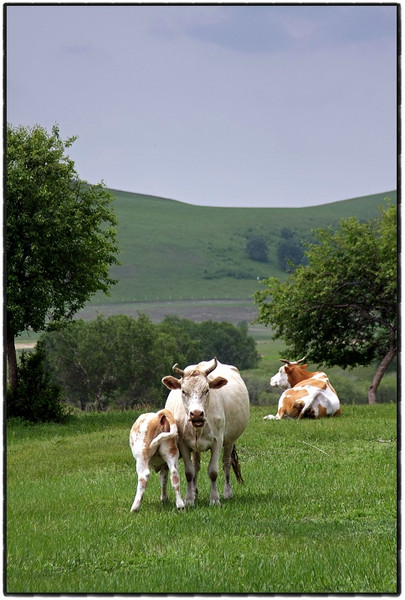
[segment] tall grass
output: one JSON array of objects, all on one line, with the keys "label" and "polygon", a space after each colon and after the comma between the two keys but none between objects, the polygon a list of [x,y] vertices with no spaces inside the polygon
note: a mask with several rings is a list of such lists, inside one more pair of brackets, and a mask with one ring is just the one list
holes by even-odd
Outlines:
[{"label": "tall grass", "polygon": [[[137,413],[73,416],[67,425],[45,425],[29,426],[13,421],[7,430],[7,568],[6,591],[12,593],[393,593],[397,592],[396,497],[396,405],[386,405],[345,407],[341,418],[315,421],[262,421],[267,409],[253,406],[250,423],[237,445],[245,483],[242,487],[233,482],[234,498],[217,507],[209,507],[209,485],[206,471],[208,455],[204,455],[196,506],[182,513],[176,512],[173,493],[167,506],[160,503],[158,476],[152,473],[139,515],[129,512],[135,491],[135,468],[128,444],[128,433]],[[185,490],[185,477],[181,464],[182,494]]]}]

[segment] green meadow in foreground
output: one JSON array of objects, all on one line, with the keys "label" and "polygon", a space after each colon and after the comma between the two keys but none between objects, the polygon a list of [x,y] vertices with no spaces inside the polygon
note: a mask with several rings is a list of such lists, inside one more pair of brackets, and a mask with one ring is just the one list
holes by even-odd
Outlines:
[{"label": "green meadow in foreground", "polygon": [[[65,425],[25,425],[13,421],[7,428],[7,565],[5,591],[9,593],[327,593],[397,593],[397,405],[344,406],[341,418],[312,421],[262,421],[269,407],[252,407],[250,424],[237,444],[245,486],[233,482],[234,498],[217,507],[209,507],[209,486],[206,471],[208,454],[203,457],[197,506],[177,513],[172,489],[168,505],[160,504],[158,475],[152,473],[139,514],[129,513],[135,491],[135,465],[128,444],[129,430],[138,413],[90,414],[74,417]],[[183,497],[186,489],[182,462],[180,468]]]}]

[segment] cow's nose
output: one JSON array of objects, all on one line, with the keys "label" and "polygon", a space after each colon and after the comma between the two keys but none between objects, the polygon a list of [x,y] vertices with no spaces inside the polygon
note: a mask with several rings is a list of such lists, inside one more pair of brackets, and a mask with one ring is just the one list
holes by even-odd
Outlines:
[{"label": "cow's nose", "polygon": [[204,417],[204,411],[202,410],[196,410],[196,409],[190,412],[190,419],[192,420],[203,419]]}]

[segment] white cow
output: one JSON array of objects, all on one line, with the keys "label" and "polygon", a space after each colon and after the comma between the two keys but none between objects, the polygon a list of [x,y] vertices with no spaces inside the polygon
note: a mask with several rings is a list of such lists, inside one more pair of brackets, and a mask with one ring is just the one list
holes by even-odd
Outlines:
[{"label": "white cow", "polygon": [[139,511],[150,473],[149,467],[156,471],[160,471],[160,478],[162,490],[161,501],[167,501],[167,484],[168,470],[170,470],[171,482],[176,495],[176,505],[178,509],[184,509],[184,504],[180,494],[180,480],[178,474],[178,466],[179,452],[176,441],[178,432],[174,418],[170,411],[164,409],[154,413],[147,413],[140,415],[131,428],[129,441],[132,452],[135,459],[138,478],[137,490],[131,511]]},{"label": "white cow", "polygon": [[266,415],[264,419],[296,418],[318,418],[330,416],[337,416],[341,414],[340,401],[326,374],[322,372],[310,372],[306,370],[307,364],[299,364],[305,361],[305,357],[297,361],[289,361],[285,359],[279,359],[286,364],[270,379],[270,386],[280,387],[286,390],[279,399],[277,415]]},{"label": "white cow", "polygon": [[200,466],[200,453],[211,449],[208,471],[211,482],[210,505],[220,504],[217,482],[219,459],[223,447],[223,467],[225,475],[224,498],[229,498],[233,495],[230,479],[230,471],[231,463],[238,481],[243,482],[240,472],[234,443],[247,427],[249,418],[249,398],[247,389],[236,367],[219,363],[216,358],[211,361],[189,366],[183,370],[174,365],[173,370],[181,375],[181,379],[171,376],[164,377],[162,381],[171,391],[166,402],[166,408],[173,413],[179,431],[178,444],[185,466],[187,485],[186,505],[193,506],[197,492],[197,479]]}]

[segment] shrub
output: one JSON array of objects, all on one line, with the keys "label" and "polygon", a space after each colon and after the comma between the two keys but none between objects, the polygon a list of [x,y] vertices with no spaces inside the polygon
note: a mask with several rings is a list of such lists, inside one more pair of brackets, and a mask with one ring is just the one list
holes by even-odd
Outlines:
[{"label": "shrub", "polygon": [[377,393],[377,398],[378,402],[388,402],[388,403],[397,401],[397,382],[395,374],[388,374],[386,373],[379,386]]},{"label": "shrub", "polygon": [[266,242],[262,236],[260,235],[251,234],[247,240],[246,248],[246,252],[249,258],[256,261],[264,262],[268,262],[268,248]]},{"label": "shrub", "polygon": [[269,378],[266,376],[262,376],[250,373],[244,373],[243,378],[248,390],[250,402],[251,405],[268,405],[272,404],[277,405],[280,396],[283,390],[276,390],[275,388],[271,388],[269,384]]},{"label": "shrub", "polygon": [[8,395],[7,402],[7,418],[20,418],[32,422],[61,422],[65,416],[65,409],[61,403],[62,399],[62,395],[60,387],[51,383],[50,376],[44,367],[44,353],[42,345],[38,344],[36,350],[28,354],[22,353],[20,363],[18,367],[18,384],[17,391]]}]

